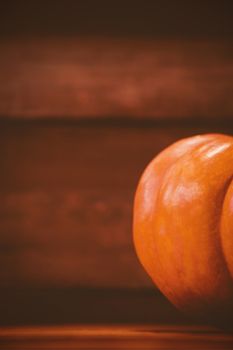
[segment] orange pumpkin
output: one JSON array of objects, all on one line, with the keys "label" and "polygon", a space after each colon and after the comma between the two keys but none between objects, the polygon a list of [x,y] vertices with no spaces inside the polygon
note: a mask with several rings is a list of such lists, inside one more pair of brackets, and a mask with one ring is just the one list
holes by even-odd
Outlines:
[{"label": "orange pumpkin", "polygon": [[192,137],[178,141],[163,151],[151,161],[141,177],[136,193],[134,207],[134,241],[138,257],[147,272],[157,286],[171,302],[179,308],[192,314],[204,317],[214,313],[232,316],[233,294],[233,154],[233,137],[219,134],[206,134]]}]

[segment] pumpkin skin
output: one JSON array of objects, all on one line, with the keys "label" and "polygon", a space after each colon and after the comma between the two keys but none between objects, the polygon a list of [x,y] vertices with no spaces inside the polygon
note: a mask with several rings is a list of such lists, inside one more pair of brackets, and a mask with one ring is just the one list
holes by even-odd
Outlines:
[{"label": "pumpkin skin", "polygon": [[143,266],[153,281],[161,291],[175,306],[191,315],[208,319],[215,316],[231,320],[233,316],[233,176],[233,137],[220,134],[208,134],[196,136],[181,140],[168,147],[152,160],[142,175],[137,188],[134,204],[133,227],[134,242],[137,254]]}]

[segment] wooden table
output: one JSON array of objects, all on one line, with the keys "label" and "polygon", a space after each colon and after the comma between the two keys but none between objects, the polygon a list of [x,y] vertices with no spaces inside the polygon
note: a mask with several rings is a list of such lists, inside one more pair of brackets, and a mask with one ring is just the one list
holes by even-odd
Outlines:
[{"label": "wooden table", "polygon": [[5,350],[10,349],[14,350],[27,349],[33,350],[38,349],[121,349],[135,349],[174,350],[172,349],[187,350],[196,349],[200,350],[205,349],[219,349],[224,350],[233,348],[233,335],[228,334],[209,327],[189,325],[181,325],[177,326],[169,325],[156,324],[152,325],[103,325],[93,326],[77,325],[20,327],[6,327],[0,329],[0,348]]}]

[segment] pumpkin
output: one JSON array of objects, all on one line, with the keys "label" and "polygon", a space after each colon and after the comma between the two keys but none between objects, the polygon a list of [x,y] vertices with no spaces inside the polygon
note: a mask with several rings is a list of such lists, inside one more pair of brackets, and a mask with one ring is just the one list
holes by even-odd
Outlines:
[{"label": "pumpkin", "polygon": [[165,296],[178,308],[192,315],[200,317],[232,316],[233,294],[233,153],[233,137],[220,134],[205,134],[183,139],[171,145],[154,158],[146,168],[139,182],[136,192],[134,205],[133,228],[135,248],[140,261],[153,281]]}]

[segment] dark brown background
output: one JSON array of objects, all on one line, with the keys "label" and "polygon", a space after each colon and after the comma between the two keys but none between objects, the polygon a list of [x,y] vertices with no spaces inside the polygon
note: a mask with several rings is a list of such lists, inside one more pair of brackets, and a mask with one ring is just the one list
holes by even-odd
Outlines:
[{"label": "dark brown background", "polygon": [[40,1],[7,1],[0,4],[0,214],[0,281],[1,291],[0,324],[26,323],[99,322],[125,321],[130,322],[174,322],[183,318],[160,296],[142,269],[135,255],[132,240],[132,214],[133,198],[138,180],[147,163],[162,149],[179,138],[206,132],[223,132],[231,134],[233,130],[232,117],[233,108],[232,13],[231,1],[173,1],[140,2]]}]

